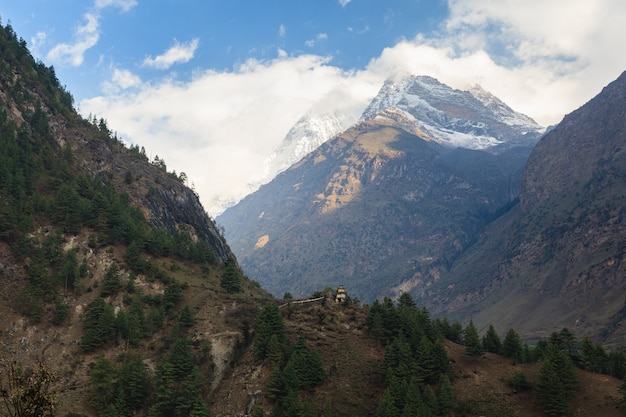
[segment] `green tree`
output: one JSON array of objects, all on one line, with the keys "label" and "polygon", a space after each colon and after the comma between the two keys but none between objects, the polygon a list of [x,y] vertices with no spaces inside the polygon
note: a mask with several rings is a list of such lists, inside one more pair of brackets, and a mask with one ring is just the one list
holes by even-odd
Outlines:
[{"label": "green tree", "polygon": [[222,275],[220,283],[221,287],[225,289],[228,293],[236,293],[242,291],[241,282],[241,273],[234,258],[230,257],[227,261],[224,269]]},{"label": "green tree", "polygon": [[259,317],[253,346],[256,357],[260,359],[265,359],[268,349],[270,340],[274,334],[282,350],[286,345],[286,335],[285,324],[276,304],[271,303],[265,306],[261,311]]},{"label": "green tree", "polygon": [[376,417],[400,417],[400,412],[395,404],[395,400],[389,390],[386,390],[377,408]]},{"label": "green tree", "polygon": [[184,337],[178,337],[174,342],[167,361],[172,365],[172,372],[175,379],[181,379],[190,373],[194,367],[193,360],[191,353],[191,343],[189,339],[183,336]]},{"label": "green tree", "polygon": [[518,362],[521,362],[523,358],[523,347],[519,335],[513,329],[509,329],[507,333],[503,342],[502,351],[503,356]]},{"label": "green tree", "polygon": [[84,334],[81,340],[81,349],[86,352],[95,350],[111,339],[115,331],[115,316],[112,306],[106,304],[102,298],[98,297],[88,305],[85,311],[85,317],[83,323]]},{"label": "green tree", "polygon": [[194,322],[193,316],[190,309],[188,305],[185,305],[180,315],[179,320],[180,324],[184,327],[188,328],[193,326]]},{"label": "green tree", "polygon": [[89,400],[91,405],[98,414],[104,414],[114,398],[114,369],[110,361],[101,355],[96,361],[90,372],[90,389]]},{"label": "green tree", "polygon": [[131,415],[143,406],[148,392],[148,379],[147,368],[141,356],[137,354],[128,354],[124,355],[123,362],[119,371],[116,384],[117,388],[116,401],[121,415]]},{"label": "green tree", "polygon": [[471,319],[466,327],[464,333],[463,343],[465,347],[466,354],[470,356],[475,357],[481,356],[484,352],[477,330],[472,320]]},{"label": "green tree", "polygon": [[107,269],[104,276],[103,281],[102,289],[100,294],[102,298],[103,297],[113,296],[117,294],[122,287],[120,279],[120,270],[116,263],[112,263]]},{"label": "green tree", "polygon": [[555,370],[568,397],[572,395],[579,385],[579,380],[577,375],[575,366],[569,354],[554,345],[550,345],[548,349],[547,354],[544,360],[548,361],[553,365]]},{"label": "green tree", "polygon": [[566,392],[553,364],[548,360],[544,360],[540,369],[540,373],[535,386],[535,403],[542,408],[547,415],[553,417],[567,416],[570,411]]},{"label": "green tree", "polygon": [[502,343],[493,325],[490,325],[487,331],[482,339],[482,346],[484,351],[497,354],[501,354],[502,350]]},{"label": "green tree", "polygon": [[403,292],[398,299],[398,304],[400,308],[404,307],[406,308],[415,309],[416,308],[416,304],[408,292]]},{"label": "green tree", "polygon": [[445,414],[449,412],[453,408],[454,404],[454,392],[453,387],[447,375],[441,374],[439,381],[439,389],[437,399],[437,409],[439,414]]},{"label": "green tree", "polygon": [[290,382],[289,387],[297,390],[309,388],[318,384],[324,380],[326,376],[321,359],[318,352],[307,345],[303,335],[304,334],[300,334],[285,367],[284,372],[293,372],[294,379]]}]

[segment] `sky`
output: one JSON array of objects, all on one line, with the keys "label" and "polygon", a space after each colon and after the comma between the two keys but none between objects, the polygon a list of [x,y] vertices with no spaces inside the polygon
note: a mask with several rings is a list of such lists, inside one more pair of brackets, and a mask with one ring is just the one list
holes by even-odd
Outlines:
[{"label": "sky", "polygon": [[9,22],[19,37],[24,39],[35,58],[54,68],[60,81],[74,96],[76,109],[83,115],[102,117],[124,142],[145,147],[148,156],[165,160],[169,171],[184,172],[211,216],[219,215],[227,202],[243,198],[262,175],[262,166],[297,120],[305,114],[342,113],[355,122],[387,78],[405,74],[430,75],[459,90],[477,84],[543,125],[557,124],[563,116],[584,104],[626,69],[623,41],[626,37],[626,3],[622,0],[271,0],[263,1],[157,0],[0,0],[0,18],[4,26]]}]

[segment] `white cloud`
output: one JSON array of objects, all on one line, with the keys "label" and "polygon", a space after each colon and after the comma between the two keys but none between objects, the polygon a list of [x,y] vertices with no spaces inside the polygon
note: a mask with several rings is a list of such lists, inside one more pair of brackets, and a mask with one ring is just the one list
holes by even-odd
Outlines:
[{"label": "white cloud", "polygon": [[343,7],[344,7],[352,1],[353,0],[338,0],[340,5]]},{"label": "white cloud", "polygon": [[86,51],[96,45],[99,39],[99,15],[88,13],[84,15],[86,23],[76,29],[74,34],[75,42],[72,44],[62,43],[55,46],[48,52],[47,57],[52,62],[68,65],[76,67],[82,65],[84,59],[84,55]]},{"label": "white cloud", "polygon": [[[112,84],[118,88],[116,95],[98,97],[79,103],[83,112],[101,115],[126,139],[144,146],[151,153],[165,158],[169,168],[186,172],[211,215],[219,211],[218,199],[238,199],[248,192],[247,184],[257,180],[264,160],[275,148],[298,118],[310,110],[321,112],[339,111],[348,113],[355,120],[386,77],[405,72],[431,75],[459,89],[478,83],[517,110],[527,114],[543,124],[557,123],[564,115],[583,104],[626,69],[626,55],[622,53],[626,30],[626,2],[619,0],[556,0],[494,1],[488,0],[449,0],[450,15],[436,36],[405,39],[387,48],[361,71],[345,71],[333,66],[330,58],[309,55],[293,56],[280,49],[276,60],[265,62],[250,60],[234,70],[225,72],[209,71],[198,74],[189,82],[170,80],[155,84],[142,84],[129,73],[113,74]],[[122,90],[124,84],[135,89]]]},{"label": "white cloud", "polygon": [[85,13],[84,18],[86,22],[82,25],[77,27],[74,33],[74,43],[62,43],[55,46],[48,52],[47,59],[57,64],[68,65],[76,67],[82,65],[85,52],[96,45],[100,37],[99,29],[100,19],[100,12],[103,8],[112,6],[121,8],[123,11],[127,11],[138,3],[134,0],[96,0],[93,7],[93,11]]},{"label": "white cloud", "polygon": [[136,0],[95,0],[95,7],[98,9],[102,9],[106,7],[112,6],[119,7],[124,12],[128,11],[132,8],[138,4]]},{"label": "white cloud", "polygon": [[279,27],[278,36],[280,37],[284,37],[286,34],[286,26],[283,24],[282,23]]},{"label": "white cloud", "polygon": [[145,146],[151,156],[158,155],[166,160],[169,170],[185,171],[201,196],[206,209],[214,215],[221,207],[215,202],[216,198],[242,198],[248,191],[247,184],[256,181],[260,174],[259,169],[294,123],[316,103],[323,101],[352,114],[355,122],[363,107],[378,88],[378,83],[357,81],[357,73],[347,73],[329,64],[327,58],[310,55],[288,57],[284,55],[272,61],[266,62],[248,60],[231,72],[207,71],[196,75],[192,81],[184,84],[175,80],[164,81],[159,84],[143,84],[137,90],[81,101],[80,106],[82,113],[102,115],[125,140]]},{"label": "white cloud", "polygon": [[306,41],[305,42],[305,46],[310,47],[314,47],[316,43],[317,40],[324,40],[328,39],[328,35],[325,33],[320,33],[316,35],[315,39],[310,39]]},{"label": "white cloud", "polygon": [[192,59],[199,45],[199,39],[195,38],[188,42],[183,44],[177,42],[164,53],[153,58],[151,57],[146,57],[141,65],[159,69],[168,69],[173,65],[179,63],[186,63]]},{"label": "white cloud", "polygon": [[40,50],[44,45],[46,43],[47,35],[45,32],[41,31],[36,33],[33,37],[31,37],[30,45],[30,49],[34,56],[39,56],[40,54]]},{"label": "white cloud", "polygon": [[112,79],[118,85],[123,89],[140,86],[141,84],[141,79],[128,70],[122,70],[115,68]]}]

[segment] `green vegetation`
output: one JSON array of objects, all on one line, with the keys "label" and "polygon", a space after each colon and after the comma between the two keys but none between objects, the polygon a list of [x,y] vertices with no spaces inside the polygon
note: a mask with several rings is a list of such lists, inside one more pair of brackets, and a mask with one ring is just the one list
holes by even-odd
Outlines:
[{"label": "green vegetation", "polygon": [[385,391],[376,414],[379,417],[409,415],[443,415],[452,409],[454,394],[450,380],[451,376],[449,359],[443,346],[443,336],[438,325],[430,319],[428,312],[424,309],[418,309],[409,294],[402,294],[396,307],[390,299],[385,298],[382,303],[374,302],[370,309],[366,324],[371,335],[386,345],[383,367],[385,378]]},{"label": "green vegetation", "polygon": [[230,257],[227,261],[224,269],[222,273],[222,276],[220,284],[227,292],[232,293],[241,292],[242,289],[241,284],[242,274],[234,258]]}]

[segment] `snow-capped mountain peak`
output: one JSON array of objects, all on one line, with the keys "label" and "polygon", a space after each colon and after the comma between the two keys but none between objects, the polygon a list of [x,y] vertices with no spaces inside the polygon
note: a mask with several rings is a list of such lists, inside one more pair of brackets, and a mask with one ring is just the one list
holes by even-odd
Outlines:
[{"label": "snow-capped mountain peak", "polygon": [[[533,119],[513,110],[499,99],[479,86],[474,86],[468,91],[454,89],[429,76],[411,76],[403,76],[398,80],[387,80],[361,116],[361,120],[369,120],[377,118],[387,118],[395,121],[402,120],[401,125],[404,130],[425,132],[429,139],[445,145],[473,149],[488,149],[507,142],[515,142],[524,138],[535,140],[543,130]],[[400,118],[399,113],[405,114]]]}]

